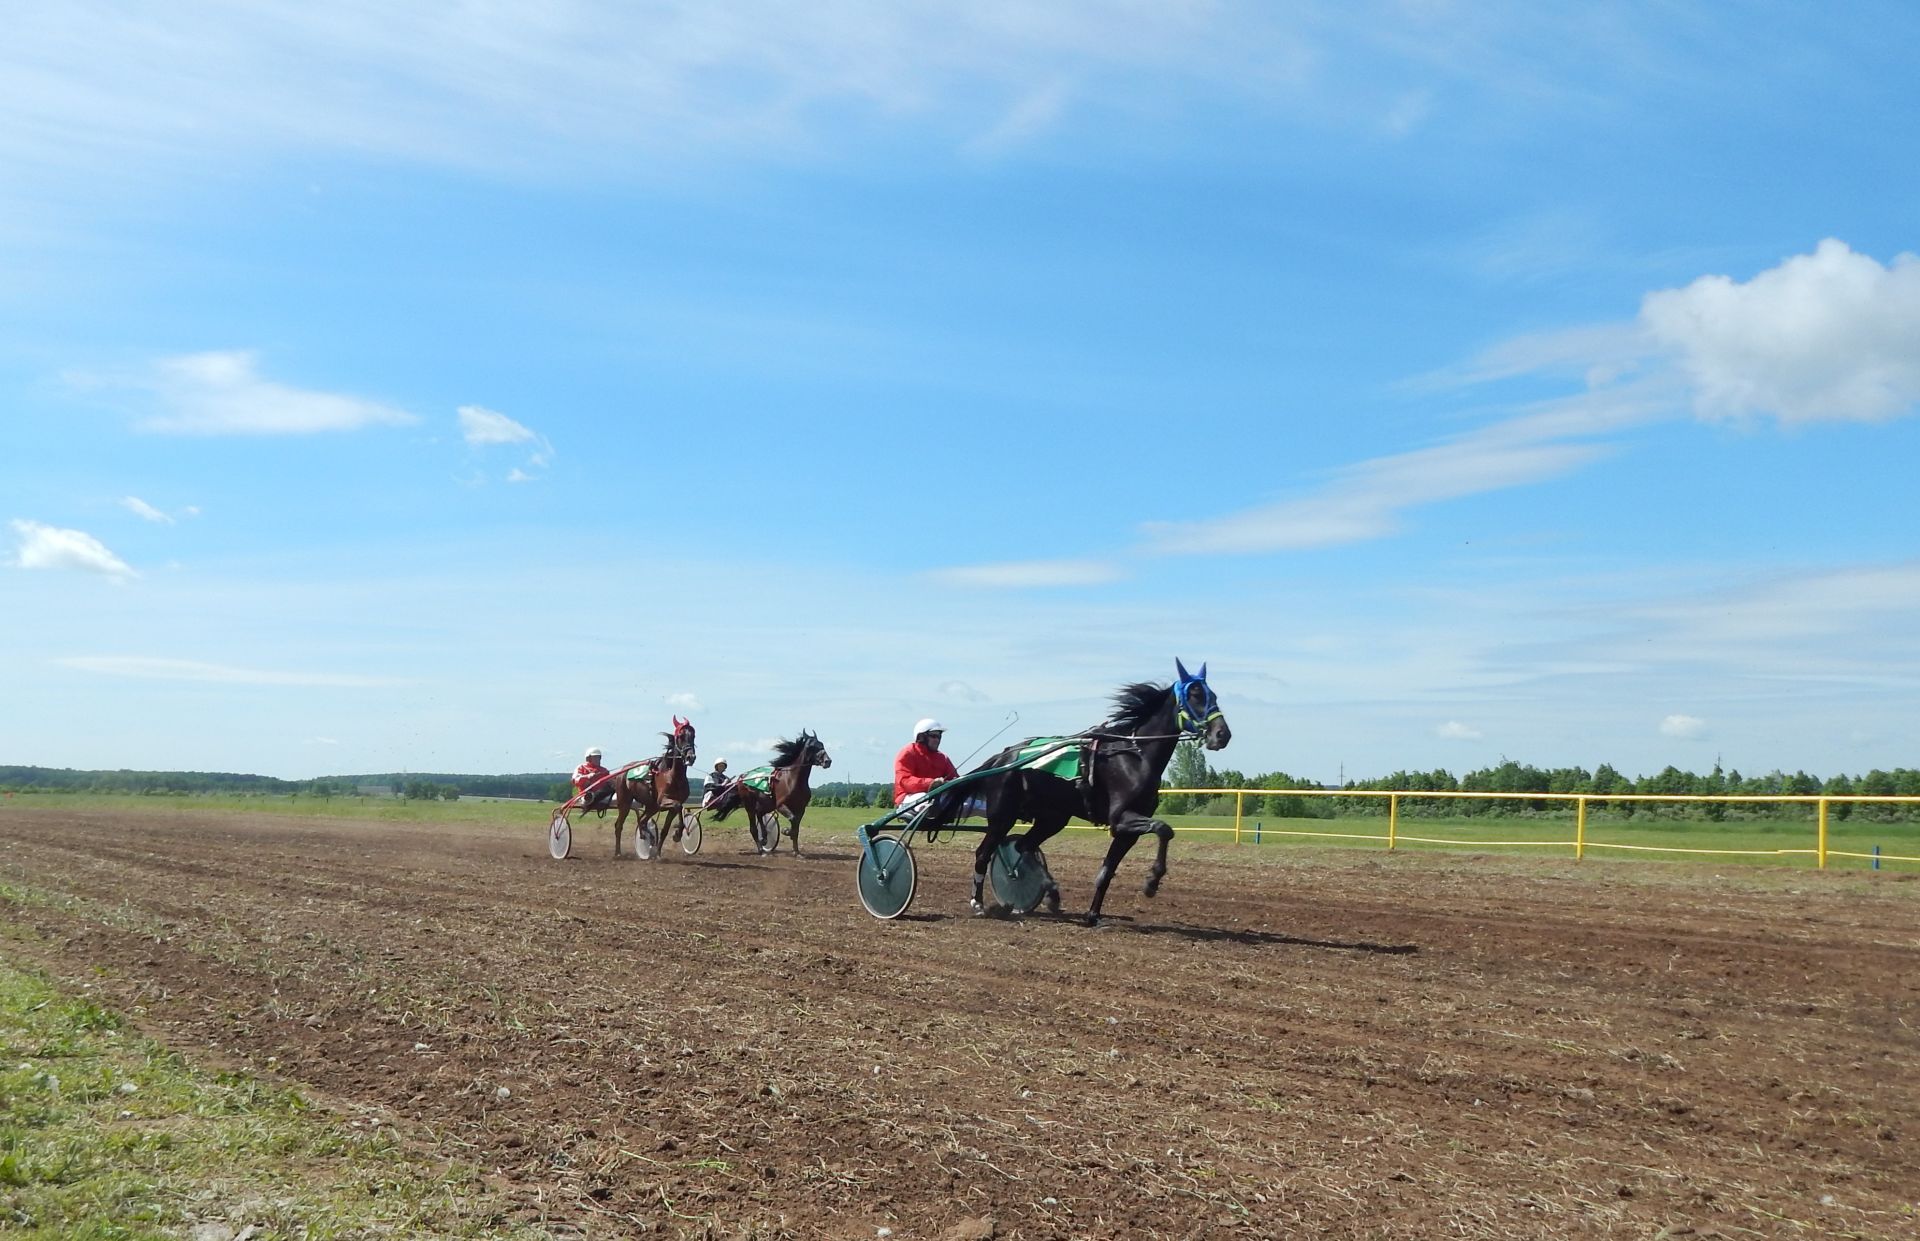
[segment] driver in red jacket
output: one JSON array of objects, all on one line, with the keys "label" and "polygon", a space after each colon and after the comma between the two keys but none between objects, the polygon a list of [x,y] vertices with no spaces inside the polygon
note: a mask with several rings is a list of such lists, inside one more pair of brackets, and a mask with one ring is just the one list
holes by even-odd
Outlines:
[{"label": "driver in red jacket", "polygon": [[602,764],[602,750],[596,746],[587,750],[580,765],[576,768],[573,778],[573,783],[579,793],[584,794],[582,808],[589,810],[603,808],[613,803],[615,788],[608,771]]},{"label": "driver in red jacket", "polygon": [[936,719],[926,718],[916,722],[913,741],[898,752],[894,765],[894,802],[896,806],[904,805],[923,796],[941,782],[955,778],[958,774],[952,761],[939,750],[945,729]]}]

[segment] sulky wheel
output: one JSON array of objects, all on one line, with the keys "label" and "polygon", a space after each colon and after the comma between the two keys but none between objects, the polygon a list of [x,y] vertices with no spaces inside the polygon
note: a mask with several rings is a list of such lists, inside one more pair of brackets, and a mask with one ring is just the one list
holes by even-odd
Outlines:
[{"label": "sulky wheel", "polygon": [[571,825],[566,810],[562,808],[554,812],[550,821],[549,834],[549,850],[552,857],[557,860],[562,860],[570,856],[572,841]]},{"label": "sulky wheel", "polygon": [[857,879],[858,892],[863,905],[872,916],[885,920],[896,918],[906,911],[913,899],[917,883],[916,864],[910,847],[898,838],[888,835],[874,835],[870,839],[868,848],[862,851]]},{"label": "sulky wheel", "polygon": [[679,835],[681,847],[687,855],[697,854],[703,841],[703,828],[699,815],[695,812],[683,809],[681,813],[681,828]]},{"label": "sulky wheel", "polygon": [[994,892],[1002,904],[1014,912],[1023,914],[1033,910],[1053,885],[1053,880],[1045,863],[1044,854],[1037,849],[1030,853],[1022,853],[1018,847],[1019,837],[1003,840],[989,860],[989,875]]},{"label": "sulky wheel", "polygon": [[634,846],[635,856],[638,860],[647,861],[657,859],[660,853],[660,845],[659,834],[649,819],[636,824],[634,834]]}]

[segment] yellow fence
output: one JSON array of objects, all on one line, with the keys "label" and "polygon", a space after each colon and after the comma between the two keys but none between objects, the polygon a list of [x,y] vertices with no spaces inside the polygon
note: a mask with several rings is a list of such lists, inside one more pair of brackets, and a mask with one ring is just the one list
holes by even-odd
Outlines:
[{"label": "yellow fence", "polygon": [[[1650,794],[1511,793],[1464,791],[1393,791],[1310,789],[1202,789],[1168,788],[1162,794],[1190,794],[1211,798],[1234,797],[1235,809],[1232,827],[1180,826],[1179,831],[1231,834],[1235,843],[1245,843],[1250,834],[1246,824],[1246,798],[1273,796],[1386,800],[1386,834],[1298,829],[1260,828],[1259,835],[1381,842],[1389,852],[1402,843],[1467,846],[1571,848],[1575,859],[1583,859],[1589,850],[1752,857],[1813,856],[1822,870],[1833,856],[1871,861],[1920,862],[1920,856],[1849,851],[1829,847],[1829,812],[1832,805],[1899,805],[1920,807],[1920,797],[1849,795],[1756,795],[1722,796]],[[1800,804],[1817,806],[1812,847],[1781,849],[1713,849],[1612,843],[1588,840],[1589,803],[1611,804],[1621,802],[1715,804],[1730,807],[1759,804]],[[1401,831],[1400,803],[1407,799],[1434,800],[1452,799],[1574,802],[1575,810],[1572,838],[1541,840],[1463,839],[1410,835]]]}]

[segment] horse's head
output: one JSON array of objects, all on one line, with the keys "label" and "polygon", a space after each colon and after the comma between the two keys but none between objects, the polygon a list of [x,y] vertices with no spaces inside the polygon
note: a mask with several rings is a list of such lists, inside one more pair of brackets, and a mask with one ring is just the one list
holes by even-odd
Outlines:
[{"label": "horse's head", "polygon": [[1176,656],[1177,679],[1173,691],[1177,706],[1176,719],[1182,735],[1199,738],[1206,750],[1215,751],[1225,748],[1231,739],[1231,733],[1217,699],[1206,680],[1206,666],[1204,661],[1197,675],[1190,674]]},{"label": "horse's head", "polygon": [[800,737],[802,761],[810,765],[830,769],[832,761],[822,741],[814,734],[804,729]]},{"label": "horse's head", "polygon": [[664,757],[690,767],[696,762],[696,731],[691,722],[675,715],[673,719],[673,730],[662,735],[668,740]]}]

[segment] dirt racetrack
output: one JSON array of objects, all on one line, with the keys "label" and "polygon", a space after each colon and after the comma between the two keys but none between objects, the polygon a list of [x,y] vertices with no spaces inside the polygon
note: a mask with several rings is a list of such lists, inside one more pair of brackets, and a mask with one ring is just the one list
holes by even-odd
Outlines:
[{"label": "dirt racetrack", "polygon": [[[523,1214],[563,1236],[1000,1239],[1202,1237],[1916,1237],[1920,1220],[1920,883],[1914,876],[1227,848],[1176,840],[1168,884],[1147,902],[1138,855],[1114,883],[1107,926],[964,916],[971,839],[920,850],[921,894],[905,920],[876,923],[857,904],[851,839],[816,837],[806,858],[752,856],[738,831],[712,831],[699,857],[613,862],[605,827],[583,827],[571,861],[550,861],[537,808],[522,831],[220,813],[105,815],[11,803],[0,814],[7,951],[99,993],[176,1050],[300,1083],[339,1107],[376,1111],[416,1141],[496,1170]],[[1083,839],[1051,852],[1070,905],[1084,901],[1097,855]]]}]

